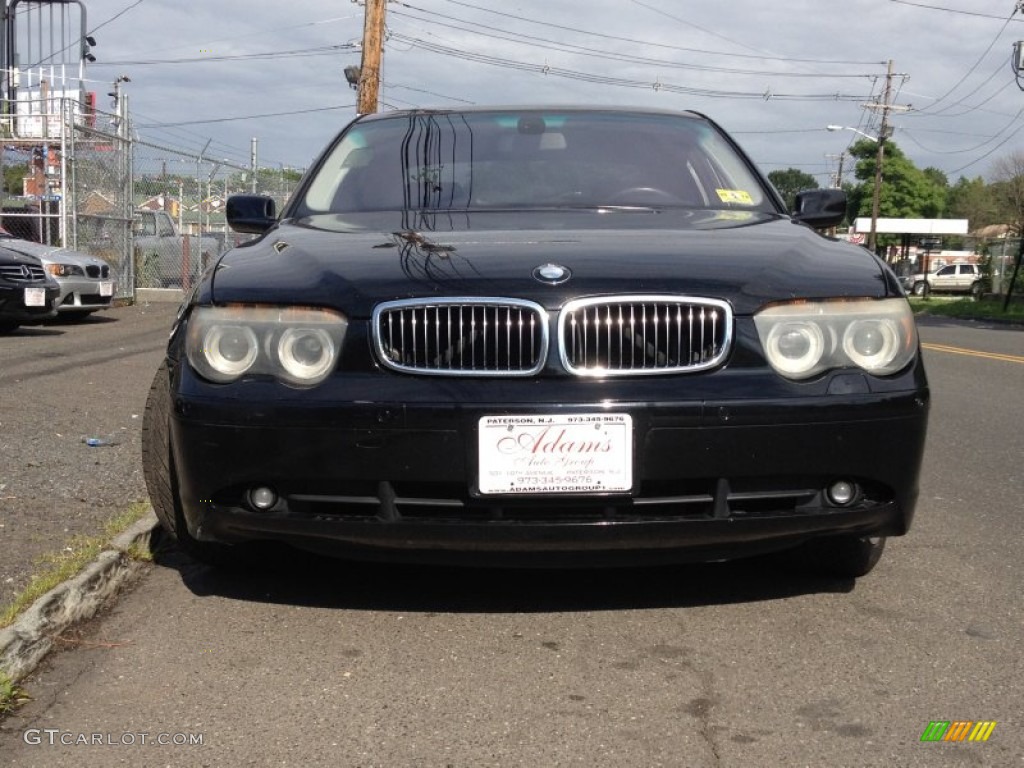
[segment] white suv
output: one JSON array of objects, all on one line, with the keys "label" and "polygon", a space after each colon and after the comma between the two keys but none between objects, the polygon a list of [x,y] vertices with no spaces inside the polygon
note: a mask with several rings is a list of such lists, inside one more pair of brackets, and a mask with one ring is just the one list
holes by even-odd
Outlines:
[{"label": "white suv", "polygon": [[932,292],[965,293],[979,299],[984,291],[983,276],[980,267],[975,264],[954,264],[942,267],[935,271],[927,274],[920,273],[902,278],[904,287],[915,296],[926,297]]}]

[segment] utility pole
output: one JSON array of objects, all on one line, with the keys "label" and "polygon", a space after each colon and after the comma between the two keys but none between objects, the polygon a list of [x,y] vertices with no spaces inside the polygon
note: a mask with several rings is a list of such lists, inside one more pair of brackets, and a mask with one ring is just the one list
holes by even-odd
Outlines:
[{"label": "utility pole", "polygon": [[378,112],[378,97],[380,82],[386,0],[365,0],[365,11],[357,111],[358,115]]},{"label": "utility pole", "polygon": [[251,193],[255,195],[257,192],[258,166],[258,139],[252,136],[251,141],[250,160],[251,182]]},{"label": "utility pole", "polygon": [[112,98],[116,124],[115,128],[118,136],[124,138],[128,136],[127,118],[129,113],[126,104],[126,98],[121,91],[121,83],[131,82],[131,78],[126,75],[120,75],[113,83],[114,90],[107,94]]},{"label": "utility pole", "polygon": [[904,111],[910,110],[910,106],[896,106],[891,103],[892,94],[893,60],[889,59],[887,65],[886,81],[882,104],[874,103],[865,104],[864,108],[881,111],[881,120],[877,144],[876,162],[872,206],[871,225],[867,247],[871,252],[876,252],[877,232],[877,226],[880,210],[880,200],[885,143],[892,133],[892,128],[889,122],[890,112],[895,110]]},{"label": "utility pole", "polygon": [[888,62],[882,109],[882,115],[878,141],[873,195],[871,224],[868,243],[869,250],[876,253],[877,229],[877,222],[880,211],[880,196],[882,180],[882,169],[884,158],[884,147],[889,131],[889,125],[888,120],[890,108],[891,89],[893,70],[893,62],[890,58]]},{"label": "utility pole", "polygon": [[825,157],[829,160],[838,160],[838,166],[837,171],[832,180],[832,186],[835,188],[842,188],[842,178],[843,176],[846,153],[844,152],[837,154],[826,154]]}]

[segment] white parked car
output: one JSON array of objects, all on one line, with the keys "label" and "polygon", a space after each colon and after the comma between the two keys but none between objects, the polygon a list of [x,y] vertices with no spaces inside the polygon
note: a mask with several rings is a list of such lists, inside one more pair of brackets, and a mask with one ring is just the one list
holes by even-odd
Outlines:
[{"label": "white parked car", "polygon": [[116,284],[109,265],[104,260],[88,254],[17,238],[0,227],[0,244],[7,249],[39,258],[46,272],[56,280],[61,290],[57,303],[58,316],[80,318],[100,310],[109,308],[116,291]]},{"label": "white parked car", "polygon": [[969,294],[978,299],[984,292],[983,274],[979,265],[962,263],[944,266],[928,274],[920,273],[904,277],[902,281],[906,290],[914,295],[921,297],[927,297],[932,292]]}]

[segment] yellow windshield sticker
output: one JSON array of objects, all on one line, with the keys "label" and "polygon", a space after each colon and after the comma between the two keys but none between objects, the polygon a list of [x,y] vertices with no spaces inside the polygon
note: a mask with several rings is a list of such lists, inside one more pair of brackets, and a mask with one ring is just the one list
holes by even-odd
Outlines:
[{"label": "yellow windshield sticker", "polygon": [[717,189],[716,191],[719,198],[723,203],[745,204],[747,205],[754,204],[751,196],[746,190],[724,189]]}]

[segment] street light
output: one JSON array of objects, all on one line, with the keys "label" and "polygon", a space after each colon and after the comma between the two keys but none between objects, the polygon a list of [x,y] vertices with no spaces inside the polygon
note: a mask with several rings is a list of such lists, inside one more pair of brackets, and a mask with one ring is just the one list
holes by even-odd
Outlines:
[{"label": "street light", "polygon": [[842,130],[848,130],[856,133],[874,142],[878,142],[878,138],[852,127],[837,125],[829,125],[825,127],[829,131],[834,132]]},{"label": "street light", "polygon": [[871,224],[867,247],[874,253],[876,249],[877,233],[877,222],[879,217],[881,184],[882,184],[882,168],[884,157],[884,143],[886,136],[884,131],[877,137],[872,136],[857,129],[848,126],[828,125],[826,129],[833,132],[843,130],[849,130],[876,143],[878,147],[877,151],[872,206]]}]

